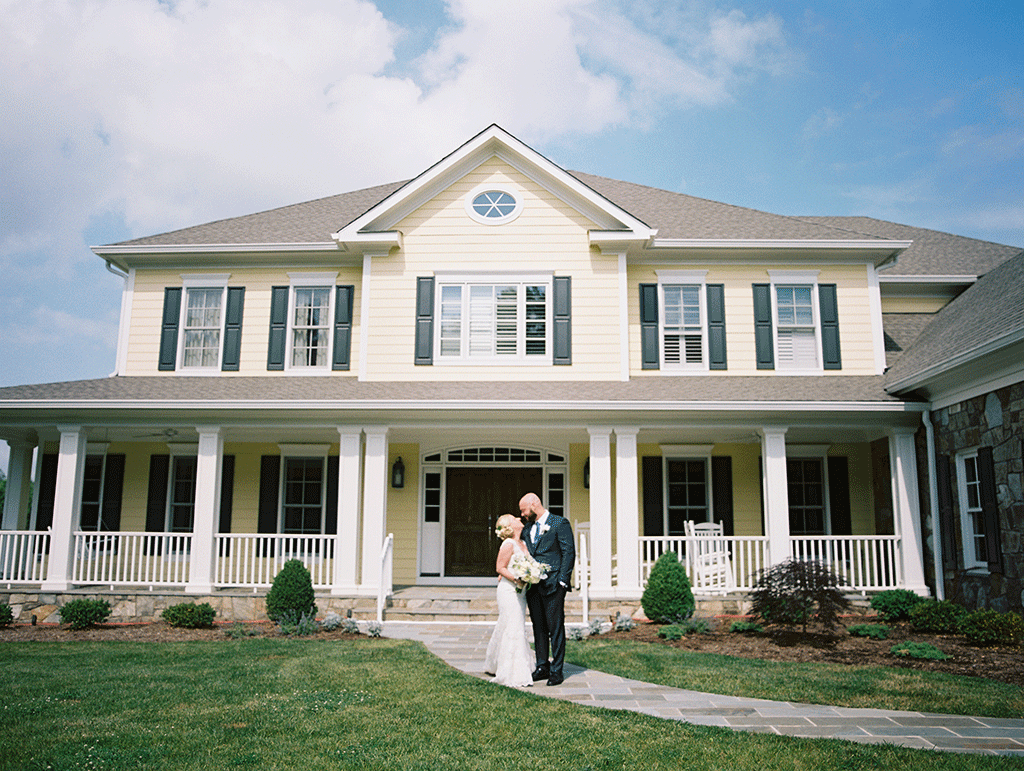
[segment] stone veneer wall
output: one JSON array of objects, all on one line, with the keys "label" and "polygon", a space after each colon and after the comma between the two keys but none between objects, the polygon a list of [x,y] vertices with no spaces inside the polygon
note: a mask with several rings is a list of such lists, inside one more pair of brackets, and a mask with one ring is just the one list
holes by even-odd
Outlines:
[{"label": "stone veneer wall", "polygon": [[[1019,383],[934,411],[932,417],[936,439],[936,456],[947,455],[950,459],[950,488],[954,527],[953,532],[957,550],[957,569],[950,569],[949,555],[945,555],[944,582],[946,597],[969,608],[992,608],[996,610],[1021,612],[1024,607],[1024,551],[1022,544],[1024,521],[1024,383]],[[1000,539],[1004,572],[1000,574],[983,571],[963,571],[962,566],[962,538],[959,526],[960,514],[955,458],[957,452],[981,446],[992,447],[1000,521]]]}]

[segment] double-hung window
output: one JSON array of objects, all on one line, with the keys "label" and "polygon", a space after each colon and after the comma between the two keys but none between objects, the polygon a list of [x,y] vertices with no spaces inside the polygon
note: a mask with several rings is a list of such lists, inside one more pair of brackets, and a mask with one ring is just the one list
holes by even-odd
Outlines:
[{"label": "double-hung window", "polygon": [[435,345],[435,360],[441,362],[496,363],[520,362],[525,363],[552,363],[551,319],[551,275],[497,279],[493,277],[437,277],[438,324]]},{"label": "double-hung window", "polygon": [[827,494],[824,458],[787,458],[787,472],[790,530],[792,535],[827,535]]},{"label": "double-hung window", "polygon": [[706,283],[707,270],[657,270],[658,284],[640,283],[640,321],[642,369],[660,369],[664,371],[688,374],[727,369],[725,326],[724,285]]},{"label": "double-hung window", "polygon": [[179,361],[182,369],[203,370],[219,369],[221,365],[225,316],[224,312],[228,275],[197,275],[183,277],[184,299],[182,306]]},{"label": "double-hung window", "polygon": [[703,292],[703,284],[661,284],[663,309],[662,334],[662,360],[665,368],[707,369],[707,343],[705,331]]},{"label": "double-hung window", "polygon": [[771,284],[753,284],[757,369],[774,369],[809,374],[842,368],[840,347],[838,294],[836,284],[818,283],[819,271],[768,270]]},{"label": "double-hung window", "polygon": [[83,480],[80,511],[80,529],[84,531],[97,531],[102,529],[101,524],[105,462],[106,458],[105,454],[86,454],[83,472]]},{"label": "double-hung window", "polygon": [[684,535],[686,520],[698,523],[711,521],[711,507],[709,471],[710,447],[686,446],[666,446],[662,447],[664,462],[663,478],[664,484],[665,517],[663,532],[668,535]]},{"label": "double-hung window", "polygon": [[985,521],[985,516],[983,506],[981,477],[977,449],[957,455],[958,496],[960,507],[961,530],[964,556],[964,565],[965,569],[984,568],[988,566]]},{"label": "double-hung window", "polygon": [[779,368],[814,369],[819,368],[817,329],[813,285],[807,284],[783,284],[774,286],[775,292],[777,327],[777,359]]},{"label": "double-hung window", "polygon": [[332,352],[333,307],[337,274],[297,273],[289,274],[290,280],[288,347],[288,369],[300,369],[312,371],[331,370]]},{"label": "double-hung window", "polygon": [[189,533],[193,532],[196,491],[197,467],[197,455],[175,455],[171,457],[171,472],[169,491],[168,516],[167,531],[174,533]]},{"label": "double-hung window", "polygon": [[320,534],[324,532],[326,457],[286,457],[282,459],[282,491],[281,532],[285,534]]}]

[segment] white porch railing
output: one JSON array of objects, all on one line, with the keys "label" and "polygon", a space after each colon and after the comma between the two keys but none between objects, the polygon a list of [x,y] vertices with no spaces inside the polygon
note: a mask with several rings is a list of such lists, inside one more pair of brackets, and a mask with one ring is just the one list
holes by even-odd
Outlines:
[{"label": "white porch railing", "polygon": [[383,622],[384,618],[383,612],[386,599],[393,594],[393,546],[394,538],[393,534],[389,533],[382,548],[378,593],[377,597],[376,618],[377,622]]},{"label": "white porch railing", "polygon": [[285,562],[291,559],[299,559],[310,572],[314,589],[322,589],[332,587],[336,535],[232,534],[219,534],[217,538],[217,566],[214,583],[219,587],[235,587],[254,588],[269,587]]},{"label": "white porch railing", "polygon": [[0,583],[9,585],[41,583],[46,577],[47,563],[50,536],[49,532],[25,531],[0,531]]},{"label": "white porch railing", "polygon": [[188,582],[192,533],[103,532],[79,531],[74,533],[74,562],[72,567],[71,582],[81,584],[130,585],[183,585]]},{"label": "white porch railing", "polygon": [[711,577],[698,570],[697,557],[700,551],[697,546],[699,542],[725,543],[727,555],[726,570],[730,573],[729,591],[744,592],[752,588],[758,574],[767,564],[767,552],[768,540],[766,536],[752,536],[728,537],[699,535],[690,537],[682,536],[641,537],[640,545],[641,584],[645,585],[654,564],[661,555],[669,551],[674,551],[686,567],[693,591],[698,594],[721,594],[724,590],[721,576]]},{"label": "white porch railing", "polygon": [[577,554],[576,573],[576,585],[581,596],[582,612],[582,621],[584,626],[589,625],[589,597],[590,569],[587,536],[586,532],[580,532]]},{"label": "white porch railing", "polygon": [[875,536],[791,536],[791,556],[795,559],[820,561],[830,566],[832,570],[845,579],[851,589],[862,592],[900,588],[904,585],[899,546],[899,536],[893,535]]}]

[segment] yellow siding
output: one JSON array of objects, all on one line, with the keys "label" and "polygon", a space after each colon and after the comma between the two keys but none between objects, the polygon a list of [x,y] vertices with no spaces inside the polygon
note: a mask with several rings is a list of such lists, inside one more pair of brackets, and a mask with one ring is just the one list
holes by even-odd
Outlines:
[{"label": "yellow siding", "polygon": [[[663,371],[642,369],[640,341],[639,304],[639,283],[658,283],[657,270],[708,269],[705,279],[708,284],[724,284],[724,291],[728,369],[713,374],[738,376],[785,374],[783,370],[758,370],[756,366],[753,297],[752,284],[770,282],[768,270],[794,270],[793,265],[780,264],[774,265],[633,265],[628,270],[628,285],[630,353],[631,376],[666,376]],[[824,371],[823,375],[875,375],[874,349],[869,294],[864,265],[837,265],[821,267],[818,277],[818,283],[834,283],[837,287],[842,364],[842,370]]]},{"label": "yellow siding", "polygon": [[948,298],[930,296],[912,297],[903,296],[887,297],[883,295],[881,299],[882,312],[897,314],[901,313],[914,314],[923,314],[936,313],[949,302]]},{"label": "yellow siding", "polygon": [[386,527],[386,532],[394,535],[393,581],[397,585],[415,584],[417,577],[417,560],[419,532],[418,528],[419,516],[419,468],[418,464],[419,452],[419,444],[390,444],[389,449],[388,467],[389,472],[396,460],[401,456],[406,472],[406,483],[403,489],[388,488]]}]

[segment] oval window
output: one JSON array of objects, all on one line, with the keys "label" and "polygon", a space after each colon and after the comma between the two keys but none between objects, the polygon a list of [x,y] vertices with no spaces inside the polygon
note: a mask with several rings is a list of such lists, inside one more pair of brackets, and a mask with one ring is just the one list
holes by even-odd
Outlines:
[{"label": "oval window", "polygon": [[490,225],[501,224],[513,220],[519,215],[522,205],[520,200],[512,193],[506,190],[492,188],[480,187],[470,193],[466,199],[466,211],[477,222]]}]

